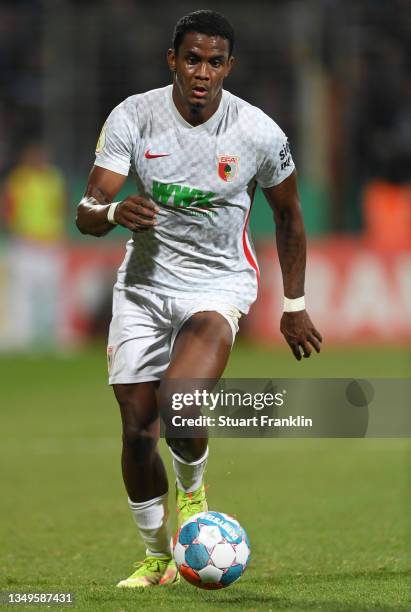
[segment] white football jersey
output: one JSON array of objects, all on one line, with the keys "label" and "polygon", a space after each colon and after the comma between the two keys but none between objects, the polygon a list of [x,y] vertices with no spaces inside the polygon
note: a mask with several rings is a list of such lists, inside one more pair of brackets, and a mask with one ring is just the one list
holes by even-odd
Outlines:
[{"label": "white football jersey", "polygon": [[127,98],[111,112],[102,130],[97,147],[95,165],[125,175],[131,173],[136,182],[139,193],[154,200],[161,209],[157,216],[158,224],[154,229],[134,234],[127,244],[126,256],[118,272],[117,286],[138,293],[139,288],[174,297],[189,297],[214,293],[246,314],[257,294],[259,272],[254,250],[249,234],[248,223],[256,182],[264,188],[279,184],[293,171],[294,165],[286,136],[276,123],[259,109],[224,90],[217,110],[207,122],[197,126],[187,123],[176,108],[172,98],[172,85]]}]

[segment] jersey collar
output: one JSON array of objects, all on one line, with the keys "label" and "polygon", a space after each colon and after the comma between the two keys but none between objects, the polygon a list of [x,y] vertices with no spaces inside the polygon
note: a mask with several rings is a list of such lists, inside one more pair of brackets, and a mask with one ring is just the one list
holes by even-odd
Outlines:
[{"label": "jersey collar", "polygon": [[173,86],[169,84],[168,89],[168,94],[169,102],[172,113],[179,124],[193,132],[209,131],[217,124],[224,113],[226,107],[228,94],[225,90],[222,91],[222,95],[219,106],[213,115],[205,122],[196,126],[192,125],[184,119],[176,107],[172,96]]}]

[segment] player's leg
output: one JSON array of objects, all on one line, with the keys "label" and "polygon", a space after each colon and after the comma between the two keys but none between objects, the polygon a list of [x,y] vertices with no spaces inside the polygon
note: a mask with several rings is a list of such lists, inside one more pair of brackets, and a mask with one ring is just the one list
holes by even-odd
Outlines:
[{"label": "player's leg", "polygon": [[[166,424],[172,417],[170,394],[176,390],[175,384],[181,384],[183,392],[210,390],[215,382],[220,378],[226,366],[233,343],[233,328],[220,313],[212,311],[204,311],[193,314],[183,325],[176,338],[170,363],[159,389],[159,395],[162,414]],[[203,479],[208,455],[207,434],[205,430],[203,436],[194,438],[175,438],[168,436],[167,440],[173,459],[173,466],[176,474],[177,486],[177,503],[178,521],[180,525],[192,515],[207,509],[207,504]],[[200,388],[198,379],[205,380]]]},{"label": "player's leg", "polygon": [[[185,385],[196,387],[200,379],[205,379],[204,388],[212,385],[212,381],[217,382],[223,373],[229,359],[233,341],[233,331],[227,320],[219,312],[209,311],[202,311],[194,314],[185,322],[179,331],[174,344],[171,359],[160,386],[160,400],[165,391],[175,388],[172,381],[176,379]],[[173,439],[168,439],[169,445],[188,461],[196,461],[203,455],[207,447],[207,437],[201,438]],[[161,405],[162,415],[171,414],[169,397],[163,399]]]},{"label": "player's leg", "polygon": [[125,486],[129,497],[129,505],[146,547],[146,557],[131,576],[119,583],[119,587],[143,587],[174,582],[179,578],[171,556],[170,539],[167,529],[168,507],[167,503],[168,487],[165,470],[157,449],[159,430],[159,413],[155,389],[169,362],[170,338],[170,323],[163,300],[158,296],[142,291],[137,296],[125,290],[114,288],[113,317],[110,327],[108,348],[109,382],[113,388],[120,407],[123,429],[122,467]]},{"label": "player's leg", "polygon": [[120,408],[122,423],[122,456],[121,460],[123,479],[130,500],[139,503],[164,495],[168,490],[167,475],[162,461],[157,449],[159,434],[159,414],[155,392],[156,382],[144,382],[142,383],[113,385],[113,389]]},{"label": "player's leg", "polygon": [[113,385],[113,389],[120,408],[123,430],[122,469],[124,482],[128,495],[130,508],[146,548],[146,558],[139,565],[132,575],[118,583],[118,587],[144,587],[160,584],[174,583],[179,578],[171,557],[170,538],[167,525],[168,513],[168,484],[165,468],[157,449],[159,434],[159,414],[155,392],[156,382]]}]

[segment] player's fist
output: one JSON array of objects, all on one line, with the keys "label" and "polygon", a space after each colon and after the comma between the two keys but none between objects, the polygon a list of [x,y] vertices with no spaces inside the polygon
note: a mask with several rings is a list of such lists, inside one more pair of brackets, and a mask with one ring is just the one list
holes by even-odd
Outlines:
[{"label": "player's fist", "polygon": [[280,329],[297,360],[301,360],[302,354],[306,358],[310,357],[313,347],[319,353],[321,349],[322,336],[314,326],[307,312],[303,310],[296,312],[284,312],[281,319]]},{"label": "player's fist", "polygon": [[129,195],[121,202],[117,206],[114,213],[114,218],[116,222],[134,232],[146,231],[153,228],[157,223],[157,214],[160,209],[156,203],[145,197],[137,195]]}]

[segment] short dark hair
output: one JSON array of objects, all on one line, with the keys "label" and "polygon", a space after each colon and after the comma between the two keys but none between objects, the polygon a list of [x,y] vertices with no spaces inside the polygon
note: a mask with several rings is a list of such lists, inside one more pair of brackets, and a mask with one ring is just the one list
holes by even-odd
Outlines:
[{"label": "short dark hair", "polygon": [[211,10],[198,10],[180,18],[176,24],[174,31],[172,44],[177,55],[180,46],[184,37],[187,32],[196,32],[210,36],[219,36],[228,40],[229,44],[229,55],[232,55],[234,44],[234,30],[232,26],[222,14]]}]

